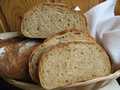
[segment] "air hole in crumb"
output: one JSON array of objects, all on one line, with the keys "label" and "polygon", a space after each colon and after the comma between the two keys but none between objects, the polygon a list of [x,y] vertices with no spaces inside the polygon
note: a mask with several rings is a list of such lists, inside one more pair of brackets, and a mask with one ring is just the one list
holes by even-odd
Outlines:
[{"label": "air hole in crumb", "polygon": [[60,74],[63,76],[63,73]]},{"label": "air hole in crumb", "polygon": [[66,37],[64,36],[61,37],[62,39]]},{"label": "air hole in crumb", "polygon": [[92,77],[96,77],[96,75],[92,75]]},{"label": "air hole in crumb", "polygon": [[74,49],[72,50],[75,51],[78,49],[76,48]]},{"label": "air hole in crumb", "polygon": [[[67,57],[67,61],[68,60],[71,58]],[[67,62],[66,61],[66,63],[67,63]]]},{"label": "air hole in crumb", "polygon": [[52,52],[51,54],[50,52],[50,56],[53,56]]},{"label": "air hole in crumb", "polygon": [[75,69],[77,69],[77,66],[74,66]]},{"label": "air hole in crumb", "polygon": [[70,26],[69,22],[67,25]]},{"label": "air hole in crumb", "polygon": [[72,50],[68,48],[66,50],[70,52]]},{"label": "air hole in crumb", "polygon": [[37,31],[39,31],[39,27],[37,27]]},{"label": "air hole in crumb", "polygon": [[27,21],[27,18],[24,18],[25,21]]},{"label": "air hole in crumb", "polygon": [[49,73],[49,70],[45,71],[48,73]]},{"label": "air hole in crumb", "polygon": [[76,22],[79,23],[79,21]]},{"label": "air hole in crumb", "polygon": [[63,20],[59,19],[60,22]]},{"label": "air hole in crumb", "polygon": [[67,80],[65,80],[65,82],[70,82]]},{"label": "air hole in crumb", "polygon": [[[98,51],[101,52],[101,50]],[[97,48],[96,47],[96,49],[97,49]]]},{"label": "air hole in crumb", "polygon": [[69,22],[72,20],[68,19]]},{"label": "air hole in crumb", "polygon": [[75,32],[75,34],[82,34],[79,32]]},{"label": "air hole in crumb", "polygon": [[81,52],[82,55],[85,55],[83,54],[85,53]]},{"label": "air hole in crumb", "polygon": [[33,13],[37,12],[35,11],[37,10],[33,10]]}]

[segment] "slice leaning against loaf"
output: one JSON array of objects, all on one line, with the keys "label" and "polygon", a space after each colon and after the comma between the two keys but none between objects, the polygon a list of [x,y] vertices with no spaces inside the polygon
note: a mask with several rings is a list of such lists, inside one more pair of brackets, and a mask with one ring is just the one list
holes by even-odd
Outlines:
[{"label": "slice leaning against loaf", "polygon": [[46,39],[44,43],[42,44],[37,48],[36,47],[36,51],[35,49],[31,56],[29,60],[29,72],[31,77],[34,82],[39,82],[38,73],[38,69],[37,71],[38,67],[38,59],[42,52],[47,48],[60,43],[65,43],[74,41],[89,42],[95,42],[88,34],[80,31],[81,30],[73,29],[69,29],[71,30],[66,30],[58,33],[54,35],[53,35],[47,39]]},{"label": "slice leaning against loaf", "polygon": [[43,53],[39,61],[39,74],[40,82],[43,88],[48,89],[52,89],[60,87],[63,87],[67,85],[73,84],[77,82],[80,82],[92,79],[99,77],[105,76],[110,74],[111,72],[111,65],[109,59],[109,58],[105,52],[99,45],[95,43],[79,42],[71,42],[69,43],[59,44],[50,48]]},{"label": "slice leaning against loaf", "polygon": [[85,16],[79,12],[69,9],[63,6],[63,7],[59,5],[54,5],[44,4],[33,8],[33,9],[27,12],[24,16],[24,18],[21,25],[21,31],[26,37],[37,38],[46,38],[51,35],[57,33],[61,31],[65,31],[63,30],[68,29],[74,28],[78,29],[82,31],[87,31],[87,26]]}]

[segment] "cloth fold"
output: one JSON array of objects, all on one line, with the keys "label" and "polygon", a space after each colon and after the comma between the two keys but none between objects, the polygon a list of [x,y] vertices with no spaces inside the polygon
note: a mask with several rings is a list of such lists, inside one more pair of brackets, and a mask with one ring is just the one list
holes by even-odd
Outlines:
[{"label": "cloth fold", "polygon": [[113,68],[113,70],[117,70],[120,69],[120,16],[115,16],[114,12],[116,3],[117,0],[107,0],[102,3],[94,7],[87,12],[85,14],[86,17],[88,22],[88,26],[90,31],[91,36],[93,37],[105,48],[109,55],[110,56]]}]

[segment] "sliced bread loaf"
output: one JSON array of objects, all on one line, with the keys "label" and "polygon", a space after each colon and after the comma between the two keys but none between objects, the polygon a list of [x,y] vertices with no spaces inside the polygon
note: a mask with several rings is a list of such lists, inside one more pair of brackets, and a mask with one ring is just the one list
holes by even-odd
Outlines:
[{"label": "sliced bread loaf", "polygon": [[42,44],[37,48],[36,47],[36,51],[35,49],[31,56],[29,62],[29,72],[31,77],[34,82],[39,82],[38,73],[38,59],[41,55],[42,52],[47,48],[60,43],[64,43],[76,41],[87,42],[95,42],[88,34],[80,31],[81,30],[73,29],[69,29],[71,30],[66,30],[58,33],[54,35],[53,35],[47,39],[46,39],[44,43]]},{"label": "sliced bread loaf", "polygon": [[73,84],[77,82],[80,82],[92,79],[99,77],[105,76],[110,74],[111,72],[111,67],[109,59],[107,55],[103,49],[97,44],[96,43],[80,42],[71,42],[69,43],[59,44],[50,48],[46,50],[45,51],[40,58],[39,63],[39,76],[41,85],[46,89],[52,89],[65,86],[71,84]]},{"label": "sliced bread loaf", "polygon": [[25,36],[33,38],[46,38],[52,34],[57,33],[61,31],[65,31],[63,30],[68,29],[74,28],[78,29],[82,31],[87,31],[86,22],[86,20],[84,16],[80,12],[76,11],[74,11],[63,6],[59,5],[43,4],[44,5],[40,5],[36,7],[35,7],[24,15],[24,18],[21,25],[21,31]]}]

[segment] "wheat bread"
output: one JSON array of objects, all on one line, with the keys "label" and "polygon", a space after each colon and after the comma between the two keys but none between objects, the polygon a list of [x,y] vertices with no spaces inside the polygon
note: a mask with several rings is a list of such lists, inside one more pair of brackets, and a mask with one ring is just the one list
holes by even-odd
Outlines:
[{"label": "wheat bread", "polygon": [[37,38],[46,38],[51,35],[65,30],[65,29],[69,29],[73,28],[77,29],[81,31],[87,31],[86,19],[84,15],[80,12],[69,9],[63,5],[64,6],[60,5],[46,4],[42,4],[40,5],[35,7],[31,10],[27,12],[24,16],[24,18],[21,25],[21,31],[26,37]]},{"label": "wheat bread", "polygon": [[111,72],[111,66],[108,55],[106,53],[99,45],[95,43],[81,42],[71,42],[67,43],[57,44],[57,45],[50,48],[46,49],[40,58],[39,63],[39,71],[38,69],[39,74],[40,82],[43,88],[48,89],[52,89],[65,86],[68,85],[73,84],[77,82],[80,82],[92,79],[99,77],[105,76],[110,74]]},{"label": "wheat bread", "polygon": [[45,40],[43,44],[42,44],[34,50],[29,60],[29,72],[31,77],[33,81],[37,83],[39,82],[38,73],[38,61],[39,63],[38,59],[46,48],[47,48],[60,43],[65,43],[74,41],[89,42],[95,42],[95,40],[94,40],[90,37],[88,33],[81,32],[80,30],[74,29],[69,29],[71,30],[66,30],[58,33],[49,37],[47,37],[49,38]]}]

